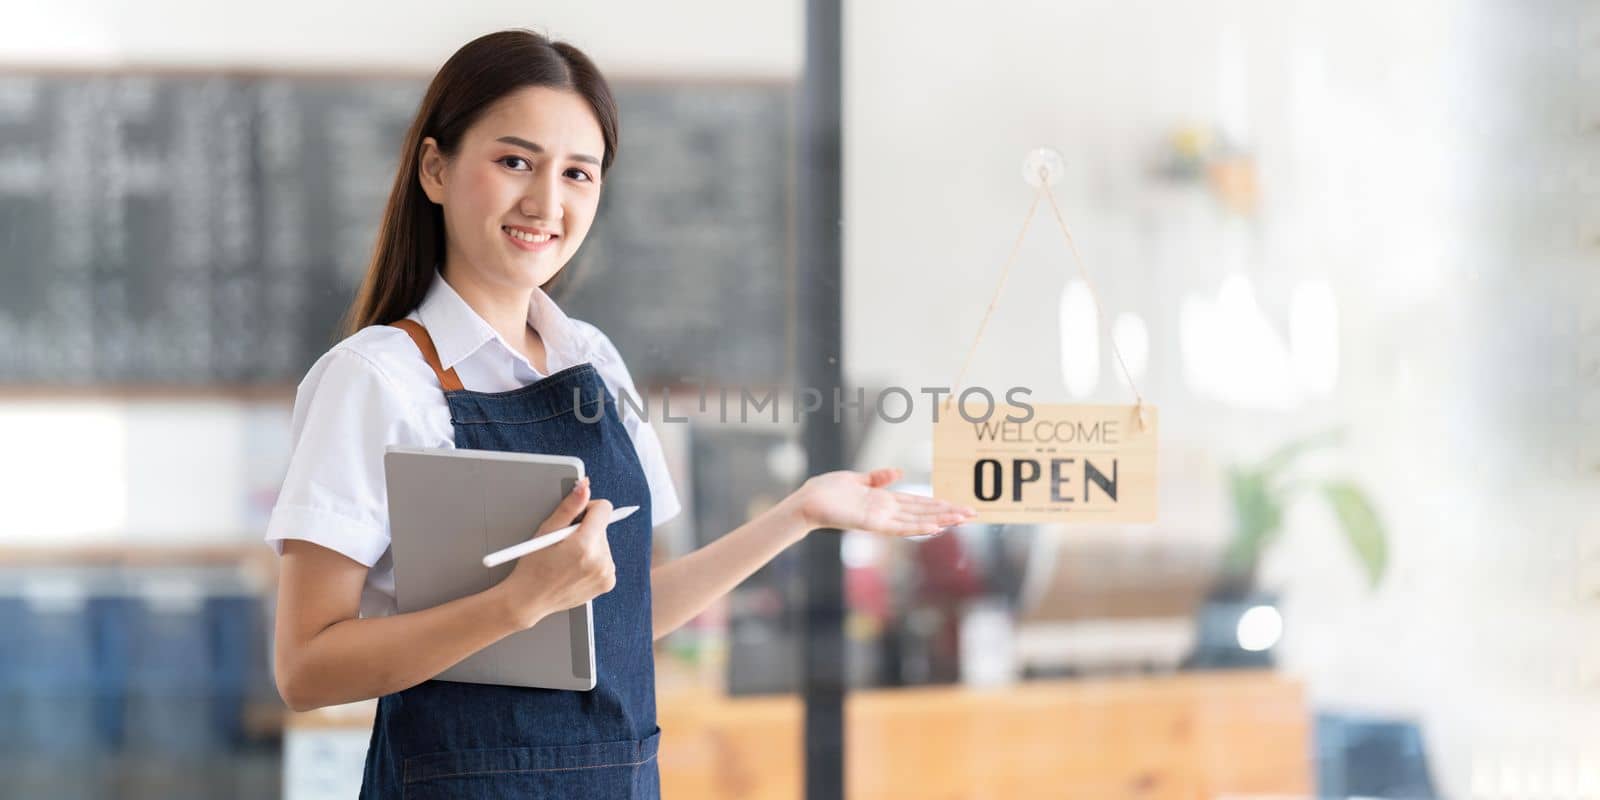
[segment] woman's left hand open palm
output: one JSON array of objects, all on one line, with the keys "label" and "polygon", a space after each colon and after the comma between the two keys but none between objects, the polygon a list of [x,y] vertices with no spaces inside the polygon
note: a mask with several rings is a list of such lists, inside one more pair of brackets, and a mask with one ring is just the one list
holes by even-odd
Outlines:
[{"label": "woman's left hand open palm", "polygon": [[974,510],[929,497],[884,489],[902,476],[899,468],[881,468],[867,473],[845,470],[824,473],[810,478],[797,492],[802,516],[811,527],[859,530],[893,536],[909,536],[930,534],[972,518],[976,514]]}]

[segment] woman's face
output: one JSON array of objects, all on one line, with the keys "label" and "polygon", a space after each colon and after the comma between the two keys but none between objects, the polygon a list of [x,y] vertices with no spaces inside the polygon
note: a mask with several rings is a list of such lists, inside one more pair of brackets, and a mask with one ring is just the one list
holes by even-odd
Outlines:
[{"label": "woman's face", "polygon": [[605,150],[600,126],[587,101],[572,91],[530,86],[505,97],[489,108],[466,132],[452,157],[444,157],[433,138],[424,139],[419,178],[429,199],[442,207],[446,226],[447,258],[452,269],[469,268],[480,281],[511,288],[532,288],[546,283],[572,258],[591,227],[600,197],[600,162]]}]

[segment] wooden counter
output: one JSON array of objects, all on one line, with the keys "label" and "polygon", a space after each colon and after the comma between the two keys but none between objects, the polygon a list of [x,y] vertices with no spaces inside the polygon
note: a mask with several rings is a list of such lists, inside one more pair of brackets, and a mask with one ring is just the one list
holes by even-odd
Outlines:
[{"label": "wooden counter", "polygon": [[[857,692],[847,700],[847,782],[851,800],[977,800],[985,798],[1214,798],[1225,794],[1307,796],[1312,789],[1308,713],[1300,684],[1269,672],[1228,672],[1131,679],[1031,682],[994,690],[941,687]],[[667,800],[798,800],[802,795],[802,709],[798,696],[727,698],[707,692],[675,690],[660,696],[660,724],[664,732],[659,762]],[[370,712],[353,714],[347,707],[336,721],[321,713],[291,715],[289,733],[370,726]]]},{"label": "wooden counter", "polygon": [[[951,798],[1211,798],[1226,793],[1308,795],[1312,786],[1307,710],[1300,685],[1269,673],[1223,673],[1146,679],[1032,682],[988,692],[952,687],[870,691],[852,694],[847,703],[847,796],[885,800]],[[798,697],[729,699],[679,696],[661,700],[660,718],[665,737],[660,758],[665,798],[801,798],[801,705]]]}]

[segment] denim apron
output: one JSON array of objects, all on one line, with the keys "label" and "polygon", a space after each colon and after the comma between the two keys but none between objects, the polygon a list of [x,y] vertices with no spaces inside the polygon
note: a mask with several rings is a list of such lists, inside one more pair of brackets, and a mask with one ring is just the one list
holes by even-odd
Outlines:
[{"label": "denim apron", "polygon": [[607,535],[616,571],[615,588],[593,600],[597,676],[592,691],[555,690],[432,680],[380,699],[366,761],[361,797],[419,800],[466,798],[560,798],[567,800],[659,797],[650,586],[651,507],[649,489],[633,443],[619,418],[615,401],[593,365],[587,362],[563,369],[522,388],[493,394],[464,390],[454,370],[444,371],[430,337],[419,323],[406,319],[393,325],[407,331],[439,377],[449,407],[457,448],[567,455],[582,459],[593,497],[610,500],[614,506],[640,505],[640,511],[608,528]]}]

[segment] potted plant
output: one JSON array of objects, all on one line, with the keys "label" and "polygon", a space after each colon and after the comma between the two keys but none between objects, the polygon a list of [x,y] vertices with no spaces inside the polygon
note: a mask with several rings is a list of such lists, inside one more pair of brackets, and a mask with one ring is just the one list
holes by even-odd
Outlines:
[{"label": "potted plant", "polygon": [[1370,586],[1379,584],[1387,566],[1386,532],[1366,493],[1350,479],[1309,479],[1292,470],[1302,456],[1337,443],[1340,433],[1331,431],[1290,442],[1256,464],[1236,465],[1228,470],[1228,486],[1234,511],[1234,534],[1223,554],[1218,586],[1219,593],[1248,593],[1254,590],[1255,574],[1261,557],[1280,535],[1287,506],[1309,492],[1321,497],[1331,508],[1344,538],[1363,567]]},{"label": "potted plant", "polygon": [[1256,587],[1256,573],[1262,554],[1280,537],[1287,506],[1309,493],[1321,497],[1333,512],[1343,537],[1364,569],[1370,586],[1377,586],[1387,568],[1387,543],[1385,530],[1366,493],[1352,481],[1344,478],[1310,478],[1293,469],[1304,455],[1337,443],[1338,432],[1327,432],[1288,443],[1258,463],[1233,465],[1226,475],[1234,512],[1234,533],[1223,553],[1217,583],[1200,611],[1194,650],[1184,662],[1185,668],[1264,667],[1272,663],[1271,651],[1281,630],[1277,595]]}]

